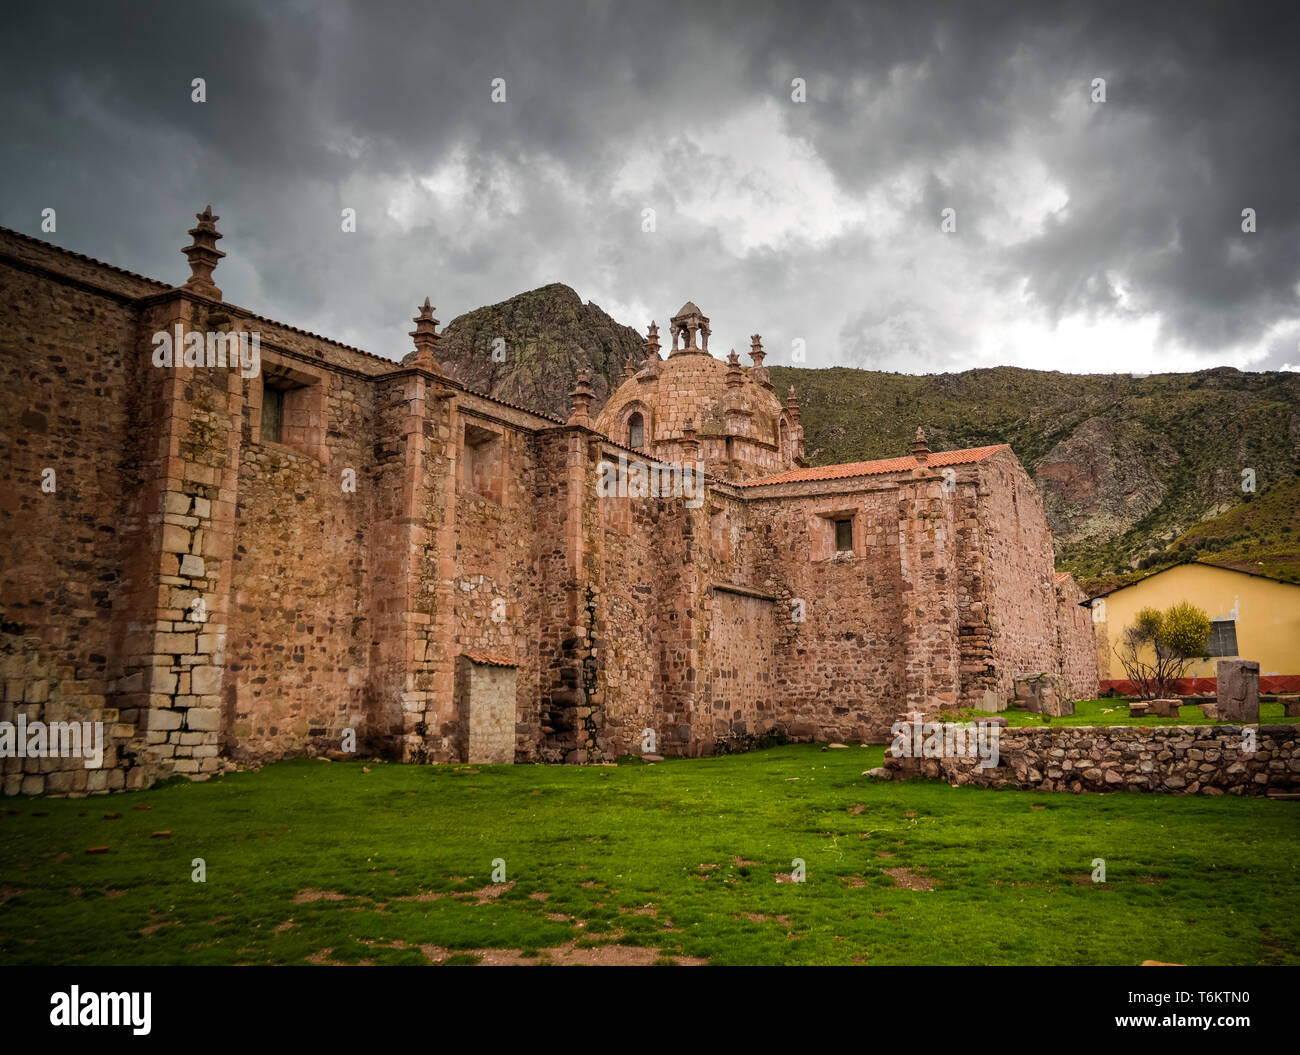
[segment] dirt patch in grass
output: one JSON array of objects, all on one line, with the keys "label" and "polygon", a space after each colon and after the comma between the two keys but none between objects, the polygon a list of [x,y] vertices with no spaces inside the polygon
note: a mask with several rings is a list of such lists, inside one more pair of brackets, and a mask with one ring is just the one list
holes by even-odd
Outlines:
[{"label": "dirt patch in grass", "polygon": [[505,883],[489,884],[468,894],[456,894],[456,898],[475,897],[478,904],[487,904],[515,886],[517,882],[513,880]]},{"label": "dirt patch in grass", "polygon": [[[305,956],[306,961],[314,965],[331,966],[354,966],[332,958],[333,948],[326,948]],[[355,966],[374,966],[374,959],[366,959],[358,962]]]},{"label": "dirt patch in grass", "polygon": [[924,891],[933,891],[935,882],[930,878],[913,871],[905,867],[897,867],[883,870],[894,882],[896,886],[909,890]]},{"label": "dirt patch in grass", "polygon": [[732,917],[738,919],[742,916],[752,922],[759,923],[771,921],[787,927],[791,926],[792,922],[790,916],[785,914],[777,915],[768,915],[760,913],[746,912],[738,916]]},{"label": "dirt patch in grass", "polygon": [[733,856],[733,862],[738,867],[753,867],[758,865],[762,862],[745,859],[739,856]]},{"label": "dirt patch in grass", "polygon": [[581,948],[572,943],[552,949],[539,950],[553,965],[616,966],[646,966],[667,960],[678,966],[701,966],[707,964],[707,959],[674,954],[666,955],[655,949],[641,947],[612,944]]},{"label": "dirt patch in grass", "polygon": [[855,875],[840,875],[839,880],[845,886],[851,888],[864,888],[868,883],[864,877]]},{"label": "dirt patch in grass", "polygon": [[575,941],[560,946],[538,949],[535,955],[525,955],[525,950],[484,948],[465,950],[452,950],[432,945],[420,945],[421,952],[434,964],[452,963],[467,965],[467,961],[479,966],[647,966],[658,963],[686,966],[700,966],[708,964],[708,959],[677,954],[666,954],[656,949],[612,943],[581,946]]},{"label": "dirt patch in grass", "polygon": [[345,895],[332,891],[325,891],[308,888],[299,891],[293,899],[293,904],[306,904],[322,900],[331,901],[341,901],[346,899]]},{"label": "dirt patch in grass", "polygon": [[164,927],[171,926],[181,926],[180,920],[170,920],[151,918],[151,922],[140,928],[139,933],[142,937],[150,937]]},{"label": "dirt patch in grass", "polygon": [[4,886],[0,888],[0,906],[10,900],[21,896],[27,893],[34,892],[30,889],[25,889],[21,888]]},{"label": "dirt patch in grass", "polygon": [[637,916],[642,916],[657,917],[657,908],[652,902],[645,905],[632,908],[621,908],[618,910],[621,914]]},{"label": "dirt patch in grass", "polygon": [[541,902],[546,902],[549,898],[551,896],[549,892],[545,892],[537,891],[539,892],[534,892],[529,895],[529,899]]},{"label": "dirt patch in grass", "polygon": [[423,891],[417,894],[400,896],[390,899],[395,902],[411,902],[415,903],[424,902],[431,902],[439,900],[446,896],[445,894],[431,891]]}]

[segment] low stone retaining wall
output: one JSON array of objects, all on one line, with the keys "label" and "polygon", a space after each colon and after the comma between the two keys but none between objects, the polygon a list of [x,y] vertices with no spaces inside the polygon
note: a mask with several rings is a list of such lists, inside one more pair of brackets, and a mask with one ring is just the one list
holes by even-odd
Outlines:
[{"label": "low stone retaining wall", "polygon": [[1178,794],[1217,794],[1264,795],[1271,791],[1300,793],[1300,727],[1293,725],[1260,726],[1066,727],[1055,728],[1001,727],[998,744],[998,767],[980,769],[978,757],[893,757],[887,744],[884,767],[892,779],[922,776],[958,784],[1076,792],[1093,791],[1148,791]]}]

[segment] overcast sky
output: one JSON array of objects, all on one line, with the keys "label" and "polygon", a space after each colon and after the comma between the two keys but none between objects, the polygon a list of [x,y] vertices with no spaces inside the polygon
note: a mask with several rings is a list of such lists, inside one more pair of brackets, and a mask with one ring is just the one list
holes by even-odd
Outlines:
[{"label": "overcast sky", "polygon": [[[394,359],[408,352],[415,305],[430,295],[442,319],[547,283],[561,281],[634,328],[666,320],[689,297],[713,319],[712,351],[748,350],[748,334],[762,333],[772,363],[790,363],[792,341],[804,341],[806,363],[932,373],[1003,364],[1074,372],[1300,368],[1300,3],[899,3],[297,3],[6,4],[6,57],[0,68],[0,224],[168,282],[182,283],[189,271],[180,251],[196,211],[212,203],[227,255],[213,276],[230,302]],[[42,209],[56,209],[57,232],[41,233]],[[193,78],[206,79],[206,102],[192,102]],[[343,209],[356,209],[356,233],[342,231]],[[942,210],[955,209],[956,232],[941,231]],[[1255,209],[1257,232],[1242,232],[1245,208]],[[1105,78],[1105,102],[1093,102],[1093,78]],[[793,101],[795,77],[806,82],[806,102]],[[505,102],[492,101],[494,78],[504,79]]]}]

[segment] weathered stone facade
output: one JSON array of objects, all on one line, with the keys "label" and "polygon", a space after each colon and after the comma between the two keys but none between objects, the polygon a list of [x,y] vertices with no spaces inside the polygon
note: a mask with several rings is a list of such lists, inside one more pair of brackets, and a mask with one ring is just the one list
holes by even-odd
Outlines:
[{"label": "weathered stone facade", "polygon": [[1300,789],[1300,728],[1290,725],[1248,727],[1226,726],[1012,727],[1000,729],[997,767],[981,768],[977,757],[896,758],[887,750],[884,769],[895,779],[922,776],[958,784],[1071,792],[1130,791],[1215,795],[1265,795],[1272,791],[1290,795]]},{"label": "weathered stone facade", "polygon": [[[87,771],[77,759],[2,759],[5,792],[81,793],[140,786],[173,771],[201,778],[234,761],[323,753],[348,744],[410,762],[503,755],[499,697],[514,685],[513,759],[586,762],[638,751],[648,728],[662,753],[696,755],[778,729],[795,738],[882,738],[902,705],[925,713],[1011,695],[1016,675],[1047,670],[1080,695],[1095,693],[1096,677],[1073,654],[1093,654],[1054,587],[1050,535],[1033,485],[1007,446],[930,454],[921,436],[911,456],[853,465],[806,469],[797,400],[773,394],[757,336],[748,369],[707,353],[708,319],[689,303],[673,321],[674,353],[661,360],[653,330],[645,363],[592,419],[590,390],[580,378],[567,423],[469,391],[440,371],[434,313],[427,300],[415,321],[415,355],[405,366],[225,304],[213,281],[217,218],[205,212],[192,232],[190,281],[175,288],[0,229],[0,369],[4,369],[0,609],[5,719],[103,721],[110,736],[104,768]],[[660,468],[702,464],[704,486],[665,494],[607,493],[605,468],[621,459]],[[219,363],[240,336],[261,355],[255,372]],[[156,365],[158,333],[179,334],[176,365]],[[195,333],[200,362],[184,366],[179,346]],[[628,448],[633,413],[641,413],[640,454]]]}]

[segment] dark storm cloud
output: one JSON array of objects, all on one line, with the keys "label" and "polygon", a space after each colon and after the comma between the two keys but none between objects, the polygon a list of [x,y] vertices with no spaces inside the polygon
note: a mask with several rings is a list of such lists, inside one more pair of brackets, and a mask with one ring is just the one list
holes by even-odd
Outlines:
[{"label": "dark storm cloud", "polygon": [[[690,295],[712,313],[728,344],[763,324],[785,337],[815,328],[813,366],[838,361],[946,369],[977,336],[968,305],[1025,290],[1024,311],[1117,318],[1157,313],[1165,336],[1190,349],[1266,346],[1268,365],[1297,362],[1295,338],[1269,329],[1300,315],[1300,207],[1296,200],[1300,19],[1294,5],[1110,4],[427,4],[34,5],[8,13],[9,57],[0,70],[3,169],[0,223],[40,236],[40,209],[58,208],[58,243],[173,282],[186,273],[178,251],[194,211],[212,201],[230,254],[216,274],[231,301],[391,356],[403,354],[412,304],[432,292],[443,317],[557,279],[660,317]],[[891,185],[896,224],[888,236],[860,221],[816,238],[799,238],[798,194],[769,163],[782,144],[769,139],[704,150],[700,136],[767,104],[787,140],[809,144],[850,206]],[[779,218],[742,245],[718,218],[735,197]],[[921,278],[950,267],[951,299],[891,285],[905,267]],[[958,208],[958,241],[936,241],[939,208]],[[1044,187],[1069,198],[1057,212],[1034,201],[1019,205]],[[790,103],[791,78],[807,79],[809,103]],[[1089,81],[1106,77],[1108,102],[1088,102]],[[660,214],[653,238],[639,231],[644,205]],[[339,232],[339,211],[357,208],[357,234]],[[1240,233],[1243,207],[1257,209],[1259,233]],[[491,104],[488,85],[506,78],[509,103]],[[208,102],[190,102],[192,78],[206,77]]]}]

